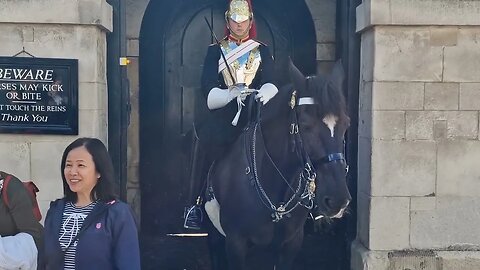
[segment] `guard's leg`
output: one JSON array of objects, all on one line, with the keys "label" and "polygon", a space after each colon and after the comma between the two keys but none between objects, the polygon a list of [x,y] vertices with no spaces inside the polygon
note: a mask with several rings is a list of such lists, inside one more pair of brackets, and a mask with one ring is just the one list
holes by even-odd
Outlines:
[{"label": "guard's leg", "polygon": [[206,176],[205,169],[206,165],[204,161],[205,159],[205,153],[204,146],[201,144],[195,129],[195,124],[192,130],[192,137],[190,161],[189,190],[189,198],[196,201],[194,203],[186,208],[185,216],[184,227],[190,229],[200,229],[204,218],[204,214],[202,211],[203,190],[206,183]]}]

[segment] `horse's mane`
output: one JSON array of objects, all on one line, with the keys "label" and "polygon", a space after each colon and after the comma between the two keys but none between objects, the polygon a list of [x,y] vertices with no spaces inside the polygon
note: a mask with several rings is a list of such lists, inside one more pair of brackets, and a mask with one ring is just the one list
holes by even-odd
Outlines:
[{"label": "horse's mane", "polygon": [[313,96],[318,106],[316,106],[318,115],[322,120],[327,115],[332,114],[338,117],[339,122],[348,122],[349,120],[345,98],[343,92],[343,84],[344,76],[343,69],[340,62],[335,64],[331,74],[327,75],[318,75],[306,77],[291,63],[290,73],[290,77],[293,83],[280,87],[276,96],[272,98],[262,110],[262,121],[268,121],[277,118],[282,118],[287,119],[287,114],[290,110],[289,104],[292,91],[298,87],[299,93],[297,93],[297,99],[301,96]]},{"label": "horse's mane", "polygon": [[341,85],[339,85],[331,78],[321,78],[320,75],[311,78],[312,82],[309,86],[310,86],[315,98],[316,102],[319,104],[318,109],[319,116],[322,118],[329,114],[332,114],[338,117],[340,121],[347,121],[348,117],[347,108],[345,98],[343,94],[343,89],[341,89]]},{"label": "horse's mane", "polygon": [[[339,87],[333,80],[315,76],[309,79],[313,81],[309,84],[310,90],[313,94],[315,100],[318,104],[318,114],[320,118],[322,118],[329,114],[332,114],[340,118],[338,119],[343,122],[349,120],[345,98],[343,94],[343,89],[338,89]],[[267,121],[281,117],[286,117],[284,114],[289,112],[290,109],[289,104],[294,87],[293,84],[288,84],[280,88],[277,94],[262,110],[262,120]]]},{"label": "horse's mane", "polygon": [[287,115],[283,115],[288,113],[290,109],[289,104],[291,96],[293,89],[293,84],[288,84],[279,88],[278,93],[263,107],[262,112],[262,121],[269,121],[273,119],[278,119],[278,117],[283,117],[286,119]]}]

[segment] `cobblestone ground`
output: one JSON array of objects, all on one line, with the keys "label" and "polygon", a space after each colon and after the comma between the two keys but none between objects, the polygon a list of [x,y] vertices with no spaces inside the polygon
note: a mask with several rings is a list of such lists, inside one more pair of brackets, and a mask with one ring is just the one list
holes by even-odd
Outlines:
[{"label": "cobblestone ground", "polygon": [[[142,253],[142,270],[211,270],[208,248],[207,245],[207,239],[203,237],[179,237],[142,235],[141,239]],[[349,269],[348,264],[347,253],[349,250],[346,246],[344,239],[341,235],[337,235],[333,232],[328,233],[306,234],[303,247],[297,258],[294,270],[345,270]],[[254,270],[270,270],[265,266],[260,266],[255,261],[249,269]]]}]

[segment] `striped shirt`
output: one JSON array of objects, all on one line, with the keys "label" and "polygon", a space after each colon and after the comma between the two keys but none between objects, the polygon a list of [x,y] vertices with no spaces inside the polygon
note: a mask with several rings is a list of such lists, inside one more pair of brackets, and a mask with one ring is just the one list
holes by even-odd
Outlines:
[{"label": "striped shirt", "polygon": [[62,224],[59,235],[59,242],[63,252],[68,246],[68,250],[65,252],[64,259],[64,270],[75,270],[75,258],[76,248],[78,240],[73,243],[71,243],[78,233],[83,224],[84,221],[88,215],[92,210],[96,204],[96,202],[93,202],[86,206],[82,207],[77,207],[71,202],[66,202],[64,211],[62,219]]}]

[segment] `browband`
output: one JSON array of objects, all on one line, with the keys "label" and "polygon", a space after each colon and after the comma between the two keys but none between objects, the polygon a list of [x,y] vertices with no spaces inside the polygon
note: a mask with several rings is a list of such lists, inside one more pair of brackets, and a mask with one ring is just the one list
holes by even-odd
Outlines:
[{"label": "browband", "polygon": [[314,98],[310,97],[301,97],[300,99],[299,97],[298,103],[299,107],[301,105],[312,105],[317,103],[315,101]]}]

